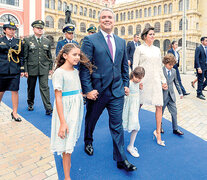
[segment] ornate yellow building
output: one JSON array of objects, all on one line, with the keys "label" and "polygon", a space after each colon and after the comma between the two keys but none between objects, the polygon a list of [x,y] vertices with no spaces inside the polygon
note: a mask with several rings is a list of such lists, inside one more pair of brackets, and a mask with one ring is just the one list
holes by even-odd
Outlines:
[{"label": "ornate yellow building", "polygon": [[[114,4],[114,0],[75,0],[45,0],[45,16],[46,26],[45,30],[47,35],[56,42],[64,36],[62,33],[62,26],[64,25],[65,11],[67,5],[72,12],[72,19],[76,27],[76,34],[75,39],[79,42],[83,37],[87,35],[86,29],[91,25],[98,27],[98,14],[103,7],[110,7],[114,10],[116,18],[114,33],[128,41],[133,39],[133,34],[138,33],[140,34],[144,27],[150,25],[155,27],[156,39],[154,43],[161,49],[163,55],[165,54],[171,41],[176,39],[181,47],[182,41],[182,27],[183,5],[183,0],[136,0],[131,2],[118,4]],[[204,7],[207,7],[207,0],[186,0],[187,4],[187,33],[186,37],[187,41],[187,70],[193,70],[194,52],[195,48],[200,42],[200,37],[206,35],[207,35],[207,12]],[[182,48],[179,53],[182,54]]]}]

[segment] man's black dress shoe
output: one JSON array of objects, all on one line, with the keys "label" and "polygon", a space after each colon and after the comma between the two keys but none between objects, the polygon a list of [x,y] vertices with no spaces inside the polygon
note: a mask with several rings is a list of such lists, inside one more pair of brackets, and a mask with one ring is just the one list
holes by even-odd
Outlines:
[{"label": "man's black dress shoe", "polygon": [[204,100],[206,100],[204,96],[202,95],[197,95],[197,98]]},{"label": "man's black dress shoe", "polygon": [[184,133],[178,129],[179,130],[173,130],[173,133],[177,135],[184,135]]},{"label": "man's black dress shoe", "polygon": [[22,120],[20,117],[16,118],[14,116],[12,111],[11,115],[12,119],[13,119],[18,122],[21,122]]},{"label": "man's black dress shoe", "polygon": [[33,111],[34,110],[33,105],[28,105],[28,111]]},{"label": "man's black dress shoe", "polygon": [[94,152],[92,144],[85,144],[85,149],[84,149],[87,154],[91,156],[93,155],[93,150]]},{"label": "man's black dress shoe", "polygon": [[127,171],[133,171],[137,170],[136,166],[135,166],[129,162],[127,161],[129,160],[125,160],[123,161],[117,162],[117,168],[126,170]]},{"label": "man's black dress shoe", "polygon": [[190,94],[191,93],[184,93],[183,96],[186,96]]},{"label": "man's black dress shoe", "polygon": [[53,111],[54,110],[46,110],[46,115],[51,115]]}]

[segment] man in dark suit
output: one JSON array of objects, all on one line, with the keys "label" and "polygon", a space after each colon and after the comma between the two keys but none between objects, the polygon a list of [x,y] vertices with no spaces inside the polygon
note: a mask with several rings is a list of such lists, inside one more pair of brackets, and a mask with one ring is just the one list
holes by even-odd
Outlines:
[{"label": "man in dark suit", "polygon": [[184,96],[188,95],[191,93],[187,93],[183,85],[182,84],[182,83],[179,70],[180,56],[178,52],[176,50],[178,46],[178,45],[177,41],[172,41],[171,45],[171,49],[167,51],[169,52],[167,53],[170,53],[174,55],[176,59],[176,64],[172,67],[176,70],[177,78],[177,79],[179,83],[181,89]]},{"label": "man in dark suit", "polygon": [[129,95],[129,82],[128,67],[126,47],[125,41],[112,33],[114,25],[114,12],[110,9],[106,8],[101,10],[99,20],[101,31],[92,35],[85,37],[81,49],[87,56],[93,64],[97,67],[91,75],[86,67],[80,64],[80,76],[82,87],[83,92],[87,97],[87,104],[86,106],[87,110],[85,120],[85,135],[84,139],[85,143],[85,152],[89,155],[93,155],[93,148],[92,144],[93,140],[93,133],[96,124],[100,116],[105,108],[107,108],[109,116],[109,126],[111,134],[113,141],[113,157],[117,162],[117,167],[121,169],[125,169],[127,171],[133,171],[137,169],[135,166],[128,162],[125,154],[124,147],[124,137],[122,123],[122,115],[124,99],[124,94]]},{"label": "man in dark suit", "polygon": [[137,47],[142,44],[140,43],[139,38],[139,34],[134,34],[134,39],[133,41],[129,41],[127,44],[127,52],[128,60],[128,64],[131,68],[132,70],[133,62],[133,58],[134,52],[136,48]]},{"label": "man in dark suit", "polygon": [[70,43],[74,43],[78,45],[78,42],[77,42],[73,40],[75,28],[76,27],[72,24],[66,24],[63,28],[63,33],[65,33],[65,39],[61,41],[58,41],[56,48],[56,55],[57,57],[59,52],[65,44]]},{"label": "man in dark suit", "polygon": [[[197,73],[198,80],[197,93],[197,97],[200,99],[204,100],[206,99],[202,92],[202,91],[207,85],[207,37],[202,37],[201,40],[201,44],[200,46],[196,48],[195,53],[195,57],[194,68],[196,69]],[[204,80],[205,77],[205,82]]]},{"label": "man in dark suit", "polygon": [[50,115],[52,112],[52,106],[50,102],[50,95],[48,83],[48,75],[52,73],[53,62],[52,58],[51,49],[51,42],[45,37],[43,35],[44,22],[41,20],[36,20],[30,25],[33,27],[34,35],[24,39],[24,54],[25,62],[24,66],[25,70],[25,75],[28,79],[27,80],[28,87],[27,89],[28,97],[27,101],[28,105],[28,109],[29,111],[33,111],[34,100],[35,96],[35,89],[37,78],[39,79],[39,85],[41,97],[46,111],[46,115]]}]

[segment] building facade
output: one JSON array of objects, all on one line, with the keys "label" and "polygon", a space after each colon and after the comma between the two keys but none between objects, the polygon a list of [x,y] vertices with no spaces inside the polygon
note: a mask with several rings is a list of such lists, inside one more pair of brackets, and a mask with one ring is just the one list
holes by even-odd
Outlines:
[{"label": "building facade", "polygon": [[31,24],[34,20],[39,19],[44,19],[45,11],[45,5],[44,0],[0,0],[0,34],[3,35],[3,28],[2,28],[4,23],[10,21],[14,22],[18,28],[16,32],[16,36],[19,37],[23,37],[32,34],[32,29]]}]

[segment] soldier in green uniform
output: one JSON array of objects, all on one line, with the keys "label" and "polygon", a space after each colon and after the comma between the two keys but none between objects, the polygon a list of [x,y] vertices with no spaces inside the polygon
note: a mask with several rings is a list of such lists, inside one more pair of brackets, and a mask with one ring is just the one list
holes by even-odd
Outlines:
[{"label": "soldier in green uniform", "polygon": [[24,63],[25,71],[25,75],[28,79],[27,82],[28,86],[27,91],[28,99],[27,97],[28,109],[29,111],[33,111],[34,100],[35,94],[35,89],[37,78],[39,79],[39,87],[42,100],[46,111],[46,115],[50,115],[52,112],[52,106],[50,102],[50,96],[48,82],[48,75],[52,73],[53,61],[52,62],[51,46],[50,41],[45,37],[43,37],[43,33],[44,23],[42,20],[36,20],[30,25],[33,27],[34,35],[24,39],[24,53],[25,65]]},{"label": "soldier in green uniform", "polygon": [[17,28],[15,24],[12,22],[7,22],[3,25],[3,29],[5,36],[1,37],[0,40],[0,104],[5,91],[11,91],[12,97],[13,112],[11,114],[12,119],[13,119],[18,122],[22,121],[22,119],[18,116],[17,112],[18,106],[18,93],[20,81],[20,76],[23,77],[24,75],[24,61],[23,56],[22,43],[20,39],[15,38],[15,32]]},{"label": "soldier in green uniform", "polygon": [[[87,29],[88,35],[90,35],[96,33],[97,28],[94,26],[92,26]],[[82,47],[83,39],[81,39],[80,43],[80,47],[81,45]]]}]

